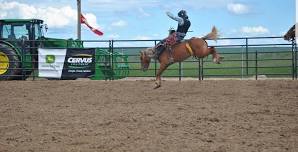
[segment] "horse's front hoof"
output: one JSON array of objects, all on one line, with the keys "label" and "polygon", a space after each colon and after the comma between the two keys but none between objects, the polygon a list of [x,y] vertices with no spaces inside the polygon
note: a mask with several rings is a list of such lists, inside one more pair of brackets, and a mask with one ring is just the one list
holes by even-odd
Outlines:
[{"label": "horse's front hoof", "polygon": [[160,81],[155,81],[155,85],[157,85],[153,88],[156,89],[161,87],[161,85]]},{"label": "horse's front hoof", "polygon": [[161,85],[157,85],[153,88],[156,89],[157,89],[161,87]]}]

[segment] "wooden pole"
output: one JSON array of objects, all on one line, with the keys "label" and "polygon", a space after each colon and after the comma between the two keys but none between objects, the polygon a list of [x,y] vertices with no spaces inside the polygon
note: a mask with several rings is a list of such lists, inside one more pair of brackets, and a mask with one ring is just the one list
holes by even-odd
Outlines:
[{"label": "wooden pole", "polygon": [[77,0],[77,13],[78,11],[77,18],[77,39],[80,40],[81,40],[81,21],[80,23],[81,15],[81,0]]}]

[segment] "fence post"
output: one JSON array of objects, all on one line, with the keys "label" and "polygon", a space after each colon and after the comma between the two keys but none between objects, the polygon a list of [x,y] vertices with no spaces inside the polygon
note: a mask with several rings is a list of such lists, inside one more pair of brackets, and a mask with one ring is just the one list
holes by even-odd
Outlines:
[{"label": "fence post", "polygon": [[294,40],[292,40],[292,80],[294,80],[296,76],[296,69],[295,66],[296,68],[295,59],[295,55],[294,44]]},{"label": "fence post", "polygon": [[242,45],[241,50],[241,81],[244,77],[244,49]]},{"label": "fence post", "polygon": [[292,68],[293,74],[293,80],[297,80],[297,45],[295,40],[292,40],[292,61],[293,59],[292,63],[293,69]]},{"label": "fence post", "polygon": [[297,71],[297,63],[298,65],[297,60],[298,59],[297,56],[298,52],[297,48],[297,44],[295,40],[294,44],[294,48],[295,60],[294,58],[295,62],[294,61],[295,65],[295,78],[297,81],[297,74],[298,76]]},{"label": "fence post", "polygon": [[114,45],[113,47],[114,43],[114,40],[110,41],[112,42],[112,52],[111,56],[112,58],[112,62],[111,69],[113,74],[112,75],[112,80],[114,80],[114,66],[113,68],[114,64]]},{"label": "fence post", "polygon": [[256,49],[255,56],[255,75],[256,73],[255,79],[258,80],[258,52]]},{"label": "fence post", "polygon": [[[109,66],[110,69],[109,70],[113,71],[113,61],[114,63],[113,58],[113,41],[115,40],[109,40],[109,55],[108,53],[109,57],[109,61],[110,67]],[[114,75],[112,73],[111,76],[109,79],[112,80],[114,79]]]},{"label": "fence post", "polygon": [[201,62],[201,80],[204,80],[204,61],[202,57]]},{"label": "fence post", "polygon": [[246,42],[246,75],[247,77],[249,72],[247,71],[249,71],[248,68],[248,63],[249,65],[248,58],[248,38],[245,38]]},{"label": "fence post", "polygon": [[[33,44],[33,48],[29,45],[29,49],[36,49],[37,50],[32,52],[37,53],[37,54],[34,54],[30,53],[32,57],[31,56],[32,66],[32,70],[31,68],[32,72],[31,75],[33,75],[32,78],[34,82],[35,78],[35,70],[36,62],[34,58],[35,55],[36,55],[38,59],[38,48],[39,47],[34,44],[37,44],[36,40],[33,40],[34,46]],[[37,65],[37,70],[38,68],[38,63]],[[30,79],[30,76],[29,77]]]},{"label": "fence post", "polygon": [[201,61],[202,60],[198,59],[198,79],[201,80]]},{"label": "fence post", "polygon": [[[21,52],[22,56],[21,63],[22,67],[21,65],[22,80],[25,80],[26,74],[26,70],[27,70],[26,66],[23,66],[27,64],[25,58],[25,50],[26,52],[25,48],[26,49],[25,45],[25,41],[23,39],[22,41],[22,46],[21,47],[22,51],[21,49],[22,54]],[[17,43],[16,40],[15,42]],[[31,57],[32,59],[32,54]],[[33,66],[32,67],[33,69]]]},{"label": "fence post", "polygon": [[[154,62],[155,60],[155,64],[154,68],[156,69],[154,69],[155,73],[155,77],[157,74],[157,62],[155,58]],[[154,43],[156,44],[154,45],[155,47],[157,43],[155,39]]]},{"label": "fence post", "polygon": [[179,63],[179,81],[181,81],[182,73],[182,68],[181,70],[182,65],[180,61]]},{"label": "fence post", "polygon": [[[37,54],[33,54],[33,56],[37,56],[37,60],[32,57],[32,70],[33,80],[34,82],[36,75],[35,77],[36,73],[36,69],[37,71],[37,78],[38,76],[39,68],[38,70],[39,63],[38,59],[39,51],[38,51],[40,47],[40,42],[38,40],[34,40],[33,43],[34,48],[31,48],[30,44],[29,47],[31,49],[36,49],[36,51],[32,51]],[[36,45],[37,44],[39,45]]]},{"label": "fence post", "polygon": [[297,74],[298,76],[297,71],[298,71],[297,66],[298,66],[297,63],[298,65],[297,61],[298,63],[297,59],[298,61],[297,53],[298,55],[297,44],[295,41],[295,56],[296,60],[295,58],[296,68],[295,66],[296,72],[296,81],[297,79]]}]

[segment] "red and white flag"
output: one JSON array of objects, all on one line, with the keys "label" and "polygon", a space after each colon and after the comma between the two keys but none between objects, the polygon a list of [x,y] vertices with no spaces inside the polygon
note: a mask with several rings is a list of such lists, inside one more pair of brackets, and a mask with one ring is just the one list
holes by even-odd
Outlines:
[{"label": "red and white flag", "polygon": [[85,17],[81,14],[81,19],[80,20],[81,24],[84,24],[88,27],[96,34],[100,36],[104,35],[102,34],[104,33],[99,30],[91,26],[87,21]]}]

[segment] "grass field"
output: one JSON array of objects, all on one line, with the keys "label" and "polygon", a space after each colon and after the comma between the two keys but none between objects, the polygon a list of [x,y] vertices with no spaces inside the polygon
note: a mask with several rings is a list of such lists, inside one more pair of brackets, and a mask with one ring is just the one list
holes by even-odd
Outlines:
[{"label": "grass field", "polygon": [[[220,64],[214,64],[211,60],[211,55],[203,59],[203,71],[204,77],[250,77],[256,75],[265,75],[268,77],[291,77],[293,72],[293,56],[290,47],[256,47],[252,48],[249,48],[247,56],[244,48],[221,48],[217,50],[224,56],[224,61]],[[198,60],[190,58],[180,64],[176,63],[170,66],[163,74],[164,77],[178,77],[180,74],[184,77],[198,77],[199,73],[199,64]],[[132,52],[128,59],[130,70],[129,77],[154,77],[157,68],[159,68],[159,64],[153,60],[152,61],[148,71],[144,72],[140,70],[139,55],[138,57],[137,53],[134,54],[134,56]],[[181,71],[179,71],[179,65],[181,67]]]}]

